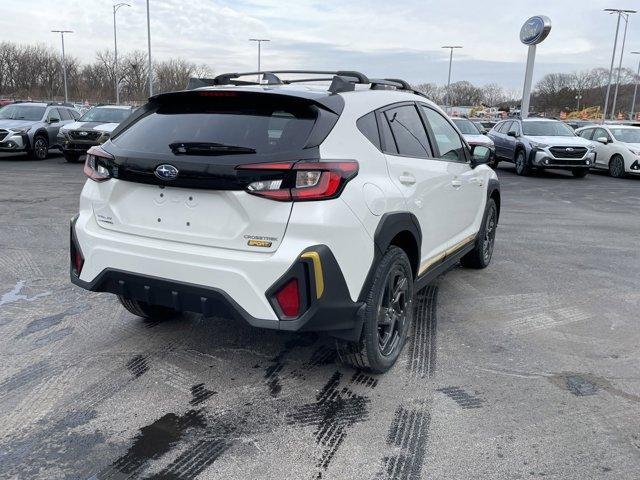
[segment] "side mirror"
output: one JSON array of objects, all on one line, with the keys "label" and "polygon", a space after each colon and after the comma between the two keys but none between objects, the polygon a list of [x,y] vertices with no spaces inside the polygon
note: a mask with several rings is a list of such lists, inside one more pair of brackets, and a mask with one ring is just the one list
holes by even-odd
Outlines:
[{"label": "side mirror", "polygon": [[471,159],[471,165],[474,169],[476,166],[489,163],[490,159],[491,151],[488,147],[481,145],[473,145],[471,149],[472,158]]},{"label": "side mirror", "polygon": [[513,137],[517,137],[517,132],[514,130],[510,130],[507,134],[508,136]]},{"label": "side mirror", "polygon": [[595,140],[600,143],[605,144],[605,145],[609,143],[607,137],[599,137]]},{"label": "side mirror", "polygon": [[56,123],[57,123],[61,120],[57,118],[50,118],[48,121],[49,124]]}]

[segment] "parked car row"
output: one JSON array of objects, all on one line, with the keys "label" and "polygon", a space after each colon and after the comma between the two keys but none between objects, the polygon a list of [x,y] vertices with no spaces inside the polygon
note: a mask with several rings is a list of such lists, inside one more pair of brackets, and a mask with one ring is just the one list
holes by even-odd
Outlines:
[{"label": "parked car row", "polygon": [[33,159],[42,160],[46,158],[51,148],[56,148],[62,151],[67,161],[74,162],[92,146],[102,143],[108,139],[111,132],[133,112],[132,106],[100,106],[92,108],[82,115],[72,104],[56,102],[45,103],[37,102],[10,103],[0,109],[0,152],[23,152]]}]

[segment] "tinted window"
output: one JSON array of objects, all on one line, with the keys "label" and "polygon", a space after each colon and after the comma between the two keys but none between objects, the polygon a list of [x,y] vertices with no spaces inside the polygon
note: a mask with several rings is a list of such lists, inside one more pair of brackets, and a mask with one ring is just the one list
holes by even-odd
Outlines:
[{"label": "tinted window", "polygon": [[72,120],[73,118],[71,115],[69,110],[67,109],[61,108],[63,109],[58,109],[59,114],[61,115],[61,119],[64,120]]},{"label": "tinted window", "polygon": [[384,153],[397,154],[398,153],[398,149],[390,127],[386,117],[384,114],[381,114],[380,119],[380,126],[381,138],[384,146],[383,149]]},{"label": "tinted window", "polygon": [[609,128],[615,138],[619,141],[627,143],[640,143],[640,128]]},{"label": "tinted window", "polygon": [[50,120],[56,119],[59,120],[61,119],[58,110],[55,108],[51,108],[48,114],[47,118]]},{"label": "tinted window", "polygon": [[562,122],[556,121],[527,121],[523,123],[524,134],[532,136],[573,136],[575,135],[572,129]]},{"label": "tinted window", "polygon": [[605,129],[600,128],[595,129],[592,139],[596,139],[603,137],[608,139],[606,140],[611,140],[610,136],[608,134]]},{"label": "tinted window", "polygon": [[357,123],[357,127],[365,137],[379,149],[381,148],[379,135],[377,123],[374,112],[372,112],[358,119]]},{"label": "tinted window", "polygon": [[498,131],[505,134],[508,132],[510,127],[513,122],[511,121],[506,121],[499,126]]},{"label": "tinted window", "polygon": [[81,115],[76,111],[74,110],[70,110],[70,112],[74,120],[78,120],[79,119]]},{"label": "tinted window", "polygon": [[172,154],[185,153],[176,147],[187,143],[188,154],[208,155],[239,154],[270,154],[301,150],[305,144],[317,117],[317,110],[306,101],[296,99],[284,100],[278,95],[271,96],[250,94],[234,95],[217,97],[197,96],[169,98],[166,104],[160,104],[149,110],[113,138],[113,143],[118,147],[139,152]]},{"label": "tinted window", "polygon": [[99,107],[101,108],[94,108],[86,112],[80,119],[81,122],[87,122],[120,123],[132,113],[130,109]]},{"label": "tinted window", "polygon": [[460,118],[462,119],[451,119],[456,126],[463,134],[476,135],[481,134],[478,128],[474,123],[469,120]]},{"label": "tinted window", "polygon": [[45,112],[46,108],[41,106],[17,105],[9,105],[0,109],[0,119],[24,120],[35,121],[41,120]]},{"label": "tinted window", "polygon": [[425,129],[417,110],[414,105],[406,105],[386,110],[384,113],[389,123],[400,155],[416,157],[426,157],[430,156],[429,144]]},{"label": "tinted window", "polygon": [[594,129],[586,129],[579,132],[579,136],[586,139],[591,139],[594,131]]},{"label": "tinted window", "polygon": [[440,114],[430,108],[422,107],[435,138],[435,143],[437,144],[440,154],[440,158],[455,161],[466,161],[463,144],[459,135],[447,120]]}]

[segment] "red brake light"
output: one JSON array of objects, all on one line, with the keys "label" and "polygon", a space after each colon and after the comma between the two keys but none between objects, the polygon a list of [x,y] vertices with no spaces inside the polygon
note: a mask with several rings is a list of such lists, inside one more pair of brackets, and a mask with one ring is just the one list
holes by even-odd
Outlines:
[{"label": "red brake light", "polygon": [[[347,182],[358,174],[358,162],[351,160],[333,162],[303,161],[296,163],[272,163],[239,165],[236,169],[268,173],[268,178],[252,182],[247,187],[247,192],[256,195],[279,201],[303,201],[332,199],[338,197]],[[277,175],[277,171],[281,171],[281,175]]]},{"label": "red brake light", "polygon": [[300,306],[298,288],[298,282],[296,278],[292,278],[274,295],[284,315],[288,317],[295,317],[298,315]]},{"label": "red brake light", "polygon": [[108,153],[98,146],[94,146],[88,150],[86,157],[84,168],[84,172],[87,177],[97,182],[105,181],[111,178],[111,173],[107,165],[113,160],[113,156]]}]

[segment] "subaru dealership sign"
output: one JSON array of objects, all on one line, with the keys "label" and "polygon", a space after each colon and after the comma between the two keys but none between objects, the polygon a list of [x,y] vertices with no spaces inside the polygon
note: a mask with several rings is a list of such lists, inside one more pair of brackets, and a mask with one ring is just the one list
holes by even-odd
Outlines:
[{"label": "subaru dealership sign", "polygon": [[549,18],[545,16],[535,16],[528,19],[523,25],[520,31],[520,41],[526,45],[536,45],[542,42],[548,35],[551,29],[551,22]]}]

